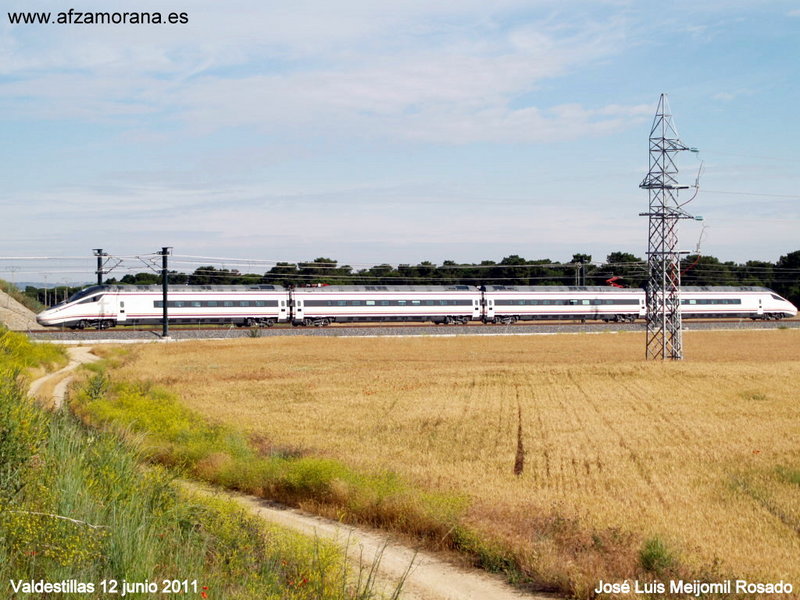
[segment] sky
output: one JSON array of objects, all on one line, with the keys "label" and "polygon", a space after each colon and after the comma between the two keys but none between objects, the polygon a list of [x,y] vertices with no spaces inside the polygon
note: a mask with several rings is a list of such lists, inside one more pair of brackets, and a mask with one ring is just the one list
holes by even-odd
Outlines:
[{"label": "sky", "polygon": [[[138,257],[172,246],[175,268],[188,270],[222,256],[230,267],[259,273],[273,262],[329,257],[358,268],[379,263],[499,260],[511,254],[567,262],[579,251],[601,262],[612,250],[646,255],[648,193],[638,187],[648,169],[648,136],[660,94],[667,93],[681,142],[701,151],[677,156],[681,184],[700,186],[687,210],[705,220],[681,222],[680,249],[740,262],[752,259],[773,261],[800,248],[800,126],[800,6],[796,1],[506,0],[295,0],[288,2],[245,0],[117,0],[63,2],[5,0],[0,18],[0,212],[2,219],[0,279],[51,281],[92,279],[94,247],[126,258],[113,275],[146,270]],[[185,12],[185,24],[11,24],[8,13],[19,11],[63,12]]]}]

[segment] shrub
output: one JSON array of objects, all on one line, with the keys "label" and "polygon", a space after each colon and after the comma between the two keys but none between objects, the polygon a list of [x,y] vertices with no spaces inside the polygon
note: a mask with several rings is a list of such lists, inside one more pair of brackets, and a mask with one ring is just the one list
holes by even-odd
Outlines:
[{"label": "shrub", "polygon": [[676,559],[674,555],[663,541],[657,535],[648,539],[644,542],[640,551],[640,561],[642,568],[648,571],[659,574],[664,572],[672,568],[676,565]]}]

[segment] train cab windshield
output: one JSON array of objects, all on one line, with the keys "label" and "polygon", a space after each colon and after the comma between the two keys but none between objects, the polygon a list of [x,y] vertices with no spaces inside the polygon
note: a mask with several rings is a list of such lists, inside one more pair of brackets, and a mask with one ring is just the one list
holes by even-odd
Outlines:
[{"label": "train cab windshield", "polygon": [[77,292],[72,295],[67,299],[66,303],[72,303],[87,297],[91,295],[104,289],[103,286],[95,285],[84,289]]}]

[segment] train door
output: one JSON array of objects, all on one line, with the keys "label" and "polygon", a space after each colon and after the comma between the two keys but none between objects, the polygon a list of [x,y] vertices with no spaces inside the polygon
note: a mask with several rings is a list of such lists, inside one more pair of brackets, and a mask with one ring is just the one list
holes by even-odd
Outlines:
[{"label": "train door", "polygon": [[304,318],[303,300],[295,298],[294,303],[294,313],[293,317],[295,321],[302,321]]},{"label": "train door", "polygon": [[480,320],[481,316],[481,301],[477,298],[473,300],[473,313],[471,319],[474,320]]},{"label": "train door", "polygon": [[758,305],[757,314],[762,317],[764,313],[763,308],[763,304],[762,299],[760,296],[758,299]]},{"label": "train door", "polygon": [[494,300],[490,298],[486,299],[485,312],[485,319],[494,319],[495,313]]},{"label": "train door", "polygon": [[279,299],[279,315],[278,322],[284,322],[288,321],[287,305],[288,303],[286,299]]},{"label": "train door", "polygon": [[99,305],[98,307],[97,314],[98,318],[103,319],[118,320],[117,295],[106,293],[99,297],[97,304]]},{"label": "train door", "polygon": [[118,309],[116,319],[118,323],[124,323],[127,319],[127,311],[125,297],[123,296],[117,296],[118,300]]}]

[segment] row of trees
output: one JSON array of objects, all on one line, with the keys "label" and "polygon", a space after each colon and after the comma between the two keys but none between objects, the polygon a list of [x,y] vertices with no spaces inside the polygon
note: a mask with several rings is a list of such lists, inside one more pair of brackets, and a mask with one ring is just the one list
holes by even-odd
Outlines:
[{"label": "row of trees", "polygon": [[[487,260],[476,264],[445,261],[440,265],[425,261],[415,265],[378,265],[357,271],[348,265],[339,265],[336,260],[322,257],[305,263],[278,263],[264,274],[242,273],[236,270],[203,265],[190,274],[170,272],[170,285],[276,284],[286,286],[298,286],[322,284],[381,285],[441,284],[568,285],[620,285],[624,287],[643,287],[647,280],[647,264],[643,259],[627,252],[612,252],[603,263],[593,262],[591,254],[575,254],[570,262],[562,263],[544,259],[529,260],[517,255],[508,256],[497,262]],[[770,287],[800,306],[800,249],[781,257],[777,262],[749,261],[743,264],[722,261],[712,256],[689,255],[682,262],[682,281],[683,285],[738,286],[742,285]],[[160,276],[154,273],[145,272],[108,279],[108,283],[149,285],[160,283]],[[44,303],[45,290],[29,287],[24,292]]]}]

